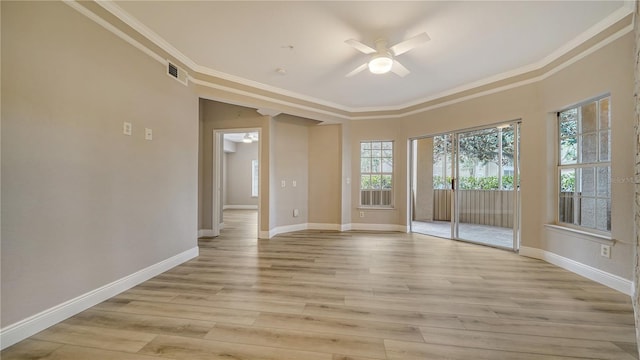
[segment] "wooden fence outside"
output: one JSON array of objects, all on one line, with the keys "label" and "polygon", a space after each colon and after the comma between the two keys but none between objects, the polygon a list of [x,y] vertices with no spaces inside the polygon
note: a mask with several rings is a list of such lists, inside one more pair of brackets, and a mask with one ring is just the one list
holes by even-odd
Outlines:
[{"label": "wooden fence outside", "polygon": [[[513,227],[514,215],[514,192],[511,190],[456,190],[459,197],[459,219],[461,223],[467,223],[496,226],[509,228]],[[434,220],[441,221],[451,221],[451,204],[452,200],[451,191],[446,189],[434,189],[434,196],[433,207]]]}]

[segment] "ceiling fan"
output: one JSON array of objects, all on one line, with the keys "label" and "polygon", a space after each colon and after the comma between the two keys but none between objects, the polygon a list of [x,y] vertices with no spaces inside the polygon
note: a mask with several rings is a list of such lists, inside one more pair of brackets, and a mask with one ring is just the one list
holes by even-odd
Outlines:
[{"label": "ceiling fan", "polygon": [[390,71],[401,77],[406,76],[410,71],[394,58],[417,47],[430,40],[430,37],[424,32],[417,35],[388,48],[386,39],[380,39],[375,42],[375,49],[355,39],[349,39],[344,42],[364,54],[371,55],[369,61],[361,65],[346,75],[347,78],[355,75],[368,68],[373,74],[383,74]]}]

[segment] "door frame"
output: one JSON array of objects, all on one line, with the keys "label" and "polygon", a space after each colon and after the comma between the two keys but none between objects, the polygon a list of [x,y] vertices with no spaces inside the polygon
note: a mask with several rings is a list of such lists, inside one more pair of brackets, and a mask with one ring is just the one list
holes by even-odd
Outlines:
[{"label": "door frame", "polygon": [[257,221],[257,239],[260,235],[261,223],[261,207],[263,191],[262,182],[262,145],[261,141],[263,141],[261,128],[231,128],[227,129],[213,129],[213,140],[212,153],[213,161],[212,168],[214,172],[212,180],[212,230],[213,236],[219,236],[221,228],[223,207],[222,196],[222,157],[224,153],[224,134],[237,133],[258,132],[258,147],[258,198]]}]

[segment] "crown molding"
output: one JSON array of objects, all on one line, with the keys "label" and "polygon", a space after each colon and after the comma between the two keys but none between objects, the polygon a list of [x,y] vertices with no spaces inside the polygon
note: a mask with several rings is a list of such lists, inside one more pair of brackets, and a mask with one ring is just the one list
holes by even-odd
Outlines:
[{"label": "crown molding", "polygon": [[[217,90],[306,112],[314,113],[341,121],[348,120],[364,120],[401,118],[476,98],[540,81],[581,59],[633,30],[633,21],[622,29],[554,66],[553,63],[560,61],[581,46],[634,13],[636,4],[634,0],[625,0],[622,7],[539,61],[528,65],[441,92],[434,95],[399,105],[379,107],[351,107],[308,96],[225,73],[200,65],[174,47],[160,36],[133,17],[111,0],[94,1],[122,22],[183,64],[190,70],[189,80],[195,84]],[[166,65],[166,60],[158,54],[83,6],[76,0],[63,0],[70,6],[158,61]],[[203,76],[230,82],[229,86],[202,79]],[[525,79],[502,85],[498,84],[519,77]],[[261,90],[268,94],[260,94],[249,90]],[[483,87],[491,87],[487,90],[473,91]],[[544,74],[535,74],[543,70]],[[465,96],[465,92],[473,92]],[[250,88],[243,91],[242,87]],[[446,100],[449,96],[454,99]],[[303,104],[296,101],[308,103]]]},{"label": "crown molding", "polygon": [[[263,90],[277,94],[302,100],[348,112],[352,112],[354,109],[336,103],[313,97],[258,82],[233,75],[219,71],[200,65],[174,47],[159,35],[139,21],[111,0],[96,1],[98,4],[141,34],[168,53],[183,63],[195,72],[229,81],[243,85]],[[72,2],[77,0],[68,0]]]},{"label": "crown molding", "polygon": [[625,5],[620,8],[602,20],[539,61],[511,70],[454,88],[446,90],[431,96],[395,106],[381,107],[351,108],[350,112],[354,113],[392,111],[402,111],[412,107],[427,103],[446,97],[504,80],[542,69],[559,59],[578,47],[623,19],[633,13],[633,1],[625,1]]},{"label": "crown molding", "polygon": [[167,63],[166,59],[152,51],[148,48],[105,20],[88,9],[75,0],[62,0],[64,3],[96,23],[128,43],[146,54],[155,60],[166,65]]},{"label": "crown molding", "polygon": [[[190,77],[189,81],[195,84],[206,87],[252,98],[257,100],[261,100],[285,106],[296,108],[300,110],[307,111],[330,116],[330,117],[339,118],[345,120],[349,120],[353,119],[349,116],[329,111],[316,108],[270,97],[265,96],[234,88],[201,80],[196,78]],[[272,111],[276,111],[273,108]]]},{"label": "crown molding", "polygon": [[[476,92],[469,95],[455,97],[454,99],[440,102],[438,100],[449,96],[453,96],[483,86],[489,85],[496,82],[527,73],[519,74],[508,76],[484,83],[478,82],[475,86],[461,87],[428,99],[417,105],[426,105],[414,110],[410,110],[394,114],[376,115],[368,115],[360,117],[354,114],[349,118],[352,120],[364,120],[387,119],[400,118],[413,115],[473,99],[542,81],[584,58],[625,35],[633,31],[633,24],[630,24],[580,53],[539,75],[530,77],[507,85],[493,87],[487,90]],[[438,102],[431,105],[425,103]],[[531,72],[541,69],[535,69]]]}]

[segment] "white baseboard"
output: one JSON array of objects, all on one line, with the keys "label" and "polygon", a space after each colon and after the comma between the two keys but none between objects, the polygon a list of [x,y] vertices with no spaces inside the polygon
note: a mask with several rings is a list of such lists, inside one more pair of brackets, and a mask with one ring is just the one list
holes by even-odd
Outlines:
[{"label": "white baseboard", "polygon": [[407,232],[409,231],[409,226],[392,224],[370,224],[362,223],[340,224],[316,223],[302,223],[304,224],[299,224],[276,227],[268,231],[259,231],[259,239],[269,239],[279,234],[297,231],[310,230],[319,230],[342,231],[342,232],[351,230],[372,231],[380,231]]},{"label": "white baseboard", "polygon": [[25,319],[0,329],[0,349],[4,349],[45,329],[60,322],[120,293],[168,270],[193,258],[198,256],[199,252],[198,246],[181,253],[96,289],[36,314]]},{"label": "white baseboard", "polygon": [[308,224],[306,223],[301,223],[303,224],[298,224],[282,226],[276,227],[270,230],[269,229],[268,238],[271,238],[279,234],[284,233],[299,231],[307,230],[308,228]]},{"label": "white baseboard", "polygon": [[621,292],[627,295],[632,296],[634,292],[634,287],[632,281],[576,261],[545,250],[529,247],[521,246],[519,252],[520,255],[537,259],[543,260],[550,263],[572,272],[604,285]]},{"label": "white baseboard", "polygon": [[198,237],[212,237],[214,236],[213,231],[212,229],[201,229],[199,230],[198,231]]},{"label": "white baseboard", "polygon": [[351,228],[351,224],[349,223],[347,224],[341,224],[340,227],[340,231],[344,232],[345,231],[349,231],[353,228]]},{"label": "white baseboard", "polygon": [[307,229],[310,230],[318,230],[337,231],[341,231],[341,225],[339,224],[323,223],[308,223],[307,225]]},{"label": "white baseboard", "polygon": [[228,210],[226,209],[235,210],[256,210],[258,209],[258,205],[224,205],[223,208],[223,210]]}]

